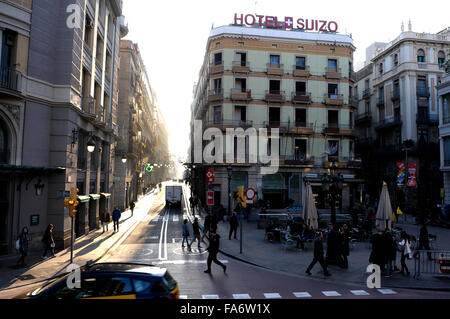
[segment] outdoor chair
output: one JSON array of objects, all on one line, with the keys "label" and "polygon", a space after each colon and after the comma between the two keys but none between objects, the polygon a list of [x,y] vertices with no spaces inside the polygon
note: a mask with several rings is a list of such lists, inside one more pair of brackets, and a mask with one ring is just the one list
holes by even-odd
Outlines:
[{"label": "outdoor chair", "polygon": [[288,249],[295,249],[296,245],[296,241],[295,241],[291,239],[285,239],[284,235],[280,236],[282,247],[285,251]]}]

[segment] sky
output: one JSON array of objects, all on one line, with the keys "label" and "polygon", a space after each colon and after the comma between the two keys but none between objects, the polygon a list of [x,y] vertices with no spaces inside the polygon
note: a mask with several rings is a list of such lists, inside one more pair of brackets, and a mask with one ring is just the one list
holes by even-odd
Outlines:
[{"label": "sky", "polygon": [[130,32],[126,38],[138,43],[149,77],[151,85],[157,96],[158,106],[163,112],[170,133],[169,142],[171,154],[183,158],[187,157],[189,138],[190,107],[193,99],[193,86],[197,82],[200,69],[204,58],[207,41],[211,28],[233,23],[235,14],[253,14],[277,16],[282,19],[287,16],[293,17],[295,22],[298,18],[336,21],[339,26],[338,33],[351,34],[356,48],[354,56],[355,70],[364,64],[366,48],[374,42],[390,42],[400,34],[402,21],[407,32],[409,18],[414,32],[436,33],[450,26],[450,0],[409,1],[399,0],[358,1],[354,0],[322,0],[304,1],[282,0],[156,0],[124,0],[123,14],[126,18]]}]

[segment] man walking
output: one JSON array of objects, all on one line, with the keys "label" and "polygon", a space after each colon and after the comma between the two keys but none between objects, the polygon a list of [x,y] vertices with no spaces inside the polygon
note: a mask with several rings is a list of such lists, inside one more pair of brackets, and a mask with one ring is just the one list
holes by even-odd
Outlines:
[{"label": "man walking", "polygon": [[207,249],[209,253],[208,255],[207,264],[208,269],[203,272],[207,273],[211,273],[211,263],[213,262],[222,267],[225,274],[227,267],[218,260],[217,259],[217,255],[219,251],[220,241],[220,236],[216,233],[215,229],[211,229],[209,241],[210,241],[209,246]]},{"label": "man walking", "polygon": [[206,217],[205,216],[204,224],[204,228],[203,233],[202,240],[204,239],[207,233],[209,233],[211,224],[211,217],[209,213],[208,213]]},{"label": "man walking", "polygon": [[134,201],[132,201],[130,202],[131,216],[133,216],[134,212],[135,205]]},{"label": "man walking", "polygon": [[[430,246],[429,245],[429,235],[428,231],[427,224],[424,224],[420,230],[419,239],[419,245],[416,252],[413,257],[416,258],[419,253],[418,250],[431,250]],[[428,259],[431,260],[431,253],[427,251]]]},{"label": "man walking", "polygon": [[325,276],[329,276],[332,275],[328,272],[326,263],[325,262],[324,258],[323,239],[323,232],[319,232],[319,234],[315,240],[314,243],[314,257],[311,263],[308,267],[305,273],[308,275],[311,275],[311,270],[317,262],[319,262],[323,270]]},{"label": "man walking", "polygon": [[338,235],[334,228],[333,224],[329,222],[328,229],[329,229],[328,236],[327,247],[326,260],[328,264],[332,264],[334,265],[339,264],[339,256]]},{"label": "man walking", "polygon": [[105,228],[107,232],[108,230],[108,226],[111,217],[109,212],[107,208],[105,208],[100,215],[100,220],[102,224],[103,229],[103,233],[105,232]]},{"label": "man walking", "polygon": [[198,242],[198,249],[200,250],[201,247],[200,242],[201,244],[200,233],[200,227],[198,222],[198,218],[196,216],[192,225],[193,231],[193,239],[189,246],[192,246],[193,243],[196,239]]},{"label": "man walking", "polygon": [[229,238],[230,241],[231,239],[232,234],[234,231],[234,239],[237,239],[236,234],[237,234],[237,230],[239,223],[235,212],[234,211],[231,217],[230,218],[230,222],[229,220],[230,225]]},{"label": "man walking", "polygon": [[112,216],[114,227],[114,232],[119,231],[119,221],[121,217],[121,212],[116,205],[112,214]]}]

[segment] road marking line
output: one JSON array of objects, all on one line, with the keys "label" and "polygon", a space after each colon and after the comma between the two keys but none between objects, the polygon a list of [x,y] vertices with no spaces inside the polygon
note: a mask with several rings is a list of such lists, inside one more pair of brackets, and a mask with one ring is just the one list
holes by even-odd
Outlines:
[{"label": "road marking line", "polygon": [[370,293],[366,292],[368,291],[362,290],[351,290],[351,293],[355,295],[370,295]]},{"label": "road marking line", "polygon": [[307,292],[295,292],[293,293],[295,297],[300,298],[312,297],[311,294],[310,294]]},{"label": "road marking line", "polygon": [[249,294],[233,294],[233,298],[236,299],[251,299],[251,298]]},{"label": "road marking line", "polygon": [[[154,261],[151,263],[155,265],[166,264],[205,264],[208,262],[205,260],[165,260],[163,261],[159,260],[158,261]],[[218,260],[223,263],[228,263],[228,260]],[[149,261],[154,260],[156,259],[140,259],[142,261],[147,260]]]},{"label": "road marking line", "polygon": [[265,298],[269,299],[282,298],[280,294],[278,293],[264,293]]},{"label": "road marking line", "polygon": [[322,291],[322,292],[324,295],[329,297],[334,296],[341,296],[341,294],[340,294],[336,291]]},{"label": "road marking line", "polygon": [[219,296],[220,295],[202,295],[202,299],[220,299]]},{"label": "road marking line", "polygon": [[397,294],[397,292],[393,291],[395,290],[389,289],[377,289],[380,293],[385,294]]},{"label": "road marking line", "polygon": [[180,294],[179,299],[188,299],[187,296],[188,295],[181,295]]},{"label": "road marking line", "polygon": [[158,222],[160,217],[160,215],[156,215],[152,220],[151,222]]}]

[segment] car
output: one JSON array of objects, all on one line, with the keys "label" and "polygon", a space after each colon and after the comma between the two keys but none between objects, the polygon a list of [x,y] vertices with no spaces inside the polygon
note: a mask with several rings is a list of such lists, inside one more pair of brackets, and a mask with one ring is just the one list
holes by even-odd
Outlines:
[{"label": "car", "polygon": [[81,268],[81,288],[70,289],[67,284],[67,278],[74,275],[69,273],[54,279],[43,286],[35,290],[24,295],[19,295],[15,299],[65,300],[82,299],[153,299],[158,298],[175,299],[179,299],[179,290],[178,285],[174,278],[170,275],[166,268],[146,264],[128,263],[95,263]]}]

